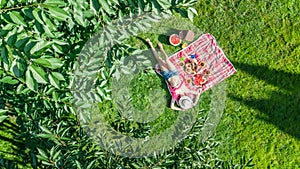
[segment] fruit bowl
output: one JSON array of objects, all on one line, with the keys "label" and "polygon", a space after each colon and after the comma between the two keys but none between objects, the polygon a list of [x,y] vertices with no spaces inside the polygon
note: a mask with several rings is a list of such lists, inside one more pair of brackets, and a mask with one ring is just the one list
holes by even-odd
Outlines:
[{"label": "fruit bowl", "polygon": [[180,36],[176,34],[172,34],[169,39],[170,44],[174,46],[179,46],[177,45],[181,44],[181,40]]}]

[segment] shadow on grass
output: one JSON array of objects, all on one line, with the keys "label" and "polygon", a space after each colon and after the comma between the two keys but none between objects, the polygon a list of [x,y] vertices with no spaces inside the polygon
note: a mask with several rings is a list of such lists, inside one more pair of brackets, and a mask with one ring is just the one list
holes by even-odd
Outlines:
[{"label": "shadow on grass", "polygon": [[257,117],[274,125],[284,132],[285,132],[298,139],[300,139],[300,117],[299,113],[300,107],[300,74],[294,74],[281,71],[275,70],[270,69],[266,66],[249,65],[249,64],[233,62],[233,64],[237,69],[245,72],[265,82],[277,87],[281,90],[275,91],[269,95],[268,93],[269,99],[250,99],[252,98],[247,99],[231,94],[228,95],[231,99],[242,102],[248,106],[259,110],[262,114]]}]

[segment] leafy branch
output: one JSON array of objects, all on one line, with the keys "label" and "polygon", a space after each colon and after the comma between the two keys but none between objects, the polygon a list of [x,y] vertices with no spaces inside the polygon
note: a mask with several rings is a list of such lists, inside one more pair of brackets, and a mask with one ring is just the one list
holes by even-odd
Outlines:
[{"label": "leafy branch", "polygon": [[42,5],[42,3],[34,3],[32,4],[26,5],[22,5],[14,7],[4,8],[0,8],[0,14],[6,13],[14,10],[18,11],[19,10],[26,8],[36,7]]}]

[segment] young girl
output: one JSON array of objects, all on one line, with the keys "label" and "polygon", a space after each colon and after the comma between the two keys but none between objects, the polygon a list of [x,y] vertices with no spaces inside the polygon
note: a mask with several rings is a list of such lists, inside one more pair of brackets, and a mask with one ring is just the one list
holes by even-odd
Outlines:
[{"label": "young girl", "polygon": [[[170,92],[172,96],[171,105],[170,103],[170,108],[176,110],[184,110],[189,109],[196,105],[198,101],[199,97],[199,93],[188,90],[183,84],[183,82],[180,77],[176,68],[173,64],[169,59],[169,58],[165,52],[161,43],[159,41],[158,46],[164,57],[164,60],[160,58],[152,43],[149,39],[146,39],[146,40],[150,47],[152,52],[156,59],[160,68],[160,72],[159,72],[164,78],[167,82],[168,87]],[[175,106],[175,102],[176,102],[179,107]]]}]

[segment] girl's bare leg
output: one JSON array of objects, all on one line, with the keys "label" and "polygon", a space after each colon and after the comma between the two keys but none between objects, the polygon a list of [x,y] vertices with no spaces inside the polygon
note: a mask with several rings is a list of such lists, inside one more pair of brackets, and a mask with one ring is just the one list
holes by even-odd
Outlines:
[{"label": "girl's bare leg", "polygon": [[177,70],[173,63],[170,61],[168,56],[164,50],[162,45],[159,41],[158,46],[160,50],[163,54],[165,58],[165,62],[167,66],[169,69],[170,70],[174,71],[172,70]]},{"label": "girl's bare leg", "polygon": [[146,41],[149,45],[151,50],[157,61],[162,71],[166,71],[168,70],[167,65],[159,56],[152,43],[150,40],[151,39],[146,39]]}]

